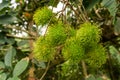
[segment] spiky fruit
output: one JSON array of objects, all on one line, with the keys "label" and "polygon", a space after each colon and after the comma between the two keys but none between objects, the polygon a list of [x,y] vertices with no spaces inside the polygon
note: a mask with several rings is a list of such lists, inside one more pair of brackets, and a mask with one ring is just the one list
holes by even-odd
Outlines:
[{"label": "spiky fruit", "polygon": [[85,61],[90,67],[96,68],[99,68],[105,63],[107,58],[106,54],[105,49],[102,45],[99,44],[95,46],[93,50],[92,48],[87,54],[86,52]]},{"label": "spiky fruit", "polygon": [[77,70],[78,68],[78,64],[74,62],[72,62],[74,61],[70,59],[68,60],[61,65],[62,67],[62,72],[61,70],[62,76],[62,77],[66,77],[72,75],[70,74],[74,74]]},{"label": "spiky fruit", "polygon": [[65,26],[65,31],[67,35],[67,38],[70,38],[76,36],[76,30],[68,25],[67,26],[66,28]]},{"label": "spiky fruit", "polygon": [[[66,32],[70,30],[65,31],[67,30],[66,29],[64,25],[62,24],[64,23],[59,22],[58,23],[53,25],[49,26],[45,36],[43,37],[38,38],[36,42],[35,41],[34,52],[34,56],[36,59],[46,61],[54,59],[54,54],[55,56],[56,51],[55,51],[57,46],[62,45],[64,44],[67,38],[67,34],[69,34]],[[69,33],[73,34],[71,29],[70,28],[71,31]]]},{"label": "spiky fruit", "polygon": [[39,9],[36,10],[33,16],[33,19],[37,25],[44,25],[48,23],[53,15],[52,10],[51,10],[46,7]]},{"label": "spiky fruit", "polygon": [[101,35],[101,31],[98,27],[98,26],[95,25],[88,22],[87,22],[82,25],[81,26],[81,27],[77,32],[76,36],[79,41],[81,44],[81,45],[86,46],[88,47],[89,45],[89,47],[93,45],[94,44],[99,42],[100,40],[100,35],[101,37],[100,33]]},{"label": "spiky fruit", "polygon": [[67,37],[66,33],[65,32],[65,28],[63,24],[59,22],[58,24],[55,24],[49,27],[46,35],[46,40],[47,38],[48,44],[49,44],[53,46],[57,46],[63,44],[65,41]]},{"label": "spiky fruit", "polygon": [[55,54],[54,50],[55,52],[54,48],[52,48],[49,44],[48,46],[48,41],[47,43],[44,37],[39,37],[35,43],[34,46],[34,52],[33,50],[34,54],[34,58],[38,60],[39,61],[47,61],[55,59],[54,58],[54,52]]},{"label": "spiky fruit", "polygon": [[66,62],[62,64],[62,73],[64,77],[64,75],[71,76],[71,74],[76,74],[74,73],[70,73],[70,71],[72,71],[77,70],[78,64],[81,60],[86,61],[84,62],[88,65],[87,66],[93,69],[100,68],[106,61],[106,57],[107,59],[104,47],[100,44],[99,43],[101,34],[101,30],[96,25],[86,22],[88,23],[84,23],[78,31],[77,29],[76,35],[73,36],[67,39],[62,50],[62,54],[64,58],[66,61]]},{"label": "spiky fruit", "polygon": [[79,63],[82,58],[84,54],[84,48],[78,44],[78,43],[75,37],[73,37],[67,40],[66,41],[65,45],[62,51],[63,56],[67,61],[67,59],[71,59],[75,62],[78,62]]}]

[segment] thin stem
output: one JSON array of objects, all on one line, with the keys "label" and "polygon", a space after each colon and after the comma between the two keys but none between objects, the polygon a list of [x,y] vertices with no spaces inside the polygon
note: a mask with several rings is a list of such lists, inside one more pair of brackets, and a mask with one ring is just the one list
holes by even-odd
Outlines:
[{"label": "thin stem", "polygon": [[88,75],[87,74],[87,70],[84,60],[82,60],[82,63],[83,73],[85,77],[86,79]]},{"label": "thin stem", "polygon": [[43,79],[47,72],[49,68],[50,62],[50,60],[47,65],[46,69],[42,76],[39,80],[43,80]]},{"label": "thin stem", "polygon": [[95,14],[101,19],[102,19],[101,15],[99,13],[99,9],[94,8]]},{"label": "thin stem", "polygon": [[20,39],[30,40],[34,40],[36,38],[32,37],[19,37],[14,35],[8,34],[7,35],[8,37],[12,37]]},{"label": "thin stem", "polygon": [[[32,80],[30,79],[35,80],[35,74],[34,73],[35,69],[34,64],[35,63],[31,62],[32,65],[29,70],[29,75],[28,80]],[[31,53],[29,55],[29,59],[32,60],[33,58],[33,52],[32,52],[34,48],[33,45],[34,40],[29,40],[29,42]],[[28,22],[28,29],[29,33],[31,33],[32,35],[33,29],[32,30],[33,25],[33,21],[32,20]],[[34,36],[30,35],[28,36],[32,37]],[[36,40],[36,37],[35,38]]]},{"label": "thin stem", "polygon": [[24,32],[30,35],[35,36],[34,34],[29,32],[26,30],[24,30],[19,27],[20,28],[11,26],[4,26],[7,28],[19,30]]},{"label": "thin stem", "polygon": [[[48,27],[51,21],[54,16],[53,14],[49,21],[45,32],[44,37],[47,32],[48,28]],[[52,5],[54,5],[55,1],[56,0],[54,0]],[[52,6],[52,10],[53,12],[53,8]]]},{"label": "thin stem", "polygon": [[113,73],[112,62],[111,57],[109,52],[108,54],[108,60],[109,70],[110,76],[112,80],[115,80]]}]

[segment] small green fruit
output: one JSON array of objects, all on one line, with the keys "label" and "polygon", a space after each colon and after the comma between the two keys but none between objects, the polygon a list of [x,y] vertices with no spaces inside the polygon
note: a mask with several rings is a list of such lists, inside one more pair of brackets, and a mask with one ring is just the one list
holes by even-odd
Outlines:
[{"label": "small green fruit", "polygon": [[71,37],[70,39],[66,40],[66,41],[65,45],[62,51],[63,56],[66,60],[71,59],[75,62],[79,63],[82,58],[84,54],[84,48],[78,44],[78,43],[75,37]]},{"label": "small green fruit", "polygon": [[65,32],[65,28],[63,24],[61,23],[57,23],[59,24],[55,24],[49,27],[46,35],[46,40],[48,41],[49,45],[56,46],[60,45],[64,43],[67,37],[66,33]]},{"label": "small green fruit", "polygon": [[99,44],[95,46],[94,50],[92,49],[87,53],[86,54],[86,58],[85,56],[86,59],[85,60],[87,64],[91,67],[95,68],[99,68],[105,63],[107,58],[106,54],[105,49],[102,45]]},{"label": "small green fruit", "polygon": [[55,52],[54,48],[52,48],[49,44],[48,46],[48,41],[47,43],[44,37],[39,37],[35,43],[34,46],[34,52],[33,50],[34,54],[34,58],[38,60],[39,61],[47,61],[55,59],[54,58],[54,52],[55,54],[54,50]]},{"label": "small green fruit", "polygon": [[51,10],[46,7],[44,7],[44,8],[36,10],[33,16],[33,19],[38,26],[40,25],[44,25],[48,23],[53,15],[52,10]]},{"label": "small green fruit", "polygon": [[65,77],[70,76],[70,75],[75,73],[77,71],[74,71],[78,69],[78,64],[70,60],[72,59],[69,59],[69,60],[68,60],[61,65],[62,66],[61,70],[62,68],[61,74],[62,72],[62,77]]},{"label": "small green fruit", "polygon": [[100,41],[101,31],[98,27],[98,26],[92,24],[88,22],[87,22],[82,25],[81,26],[81,27],[77,32],[76,36],[79,41],[81,45],[88,47],[89,45],[89,47],[93,45],[94,43],[98,43]]}]

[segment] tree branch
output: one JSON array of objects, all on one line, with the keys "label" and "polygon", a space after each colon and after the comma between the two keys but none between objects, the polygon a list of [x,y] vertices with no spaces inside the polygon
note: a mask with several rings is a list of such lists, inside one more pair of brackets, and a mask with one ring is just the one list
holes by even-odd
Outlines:
[{"label": "tree branch", "polygon": [[48,63],[45,71],[40,79],[40,80],[44,80],[43,79],[47,72],[49,68],[50,62],[50,60]]},{"label": "tree branch", "polygon": [[88,75],[87,74],[87,70],[84,60],[82,60],[82,63],[83,73],[85,77],[86,79]]},{"label": "tree branch", "polygon": [[20,28],[16,27],[15,27],[8,25],[9,26],[4,26],[7,28],[19,30],[24,32],[30,35],[35,36],[34,34],[29,32],[26,30],[24,30],[19,27]]},{"label": "tree branch", "polygon": [[32,37],[19,37],[14,35],[8,34],[7,35],[8,37],[12,37],[22,39],[30,40],[34,40],[36,38]]}]

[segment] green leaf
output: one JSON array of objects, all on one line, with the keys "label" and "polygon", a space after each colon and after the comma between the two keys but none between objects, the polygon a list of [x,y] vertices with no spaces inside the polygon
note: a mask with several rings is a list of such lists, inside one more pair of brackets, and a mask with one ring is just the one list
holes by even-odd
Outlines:
[{"label": "green leaf", "polygon": [[9,1],[3,0],[3,1],[0,5],[0,10],[2,10],[4,8],[9,6]]},{"label": "green leaf", "polygon": [[5,66],[3,62],[1,60],[0,63],[0,69],[3,68],[5,68]]},{"label": "green leaf", "polygon": [[4,37],[2,40],[0,37],[0,44],[4,44],[5,42]]},{"label": "green leaf", "polygon": [[118,50],[113,46],[110,46],[109,48],[109,52],[110,52],[112,57],[115,59],[117,59],[117,60],[120,64],[120,54]]},{"label": "green leaf", "polygon": [[116,54],[119,54],[119,52],[114,46],[110,46],[109,48],[109,52],[110,52],[112,56],[116,57]]},{"label": "green leaf", "polygon": [[91,0],[91,3],[88,5],[87,10],[91,10],[96,4],[100,2],[100,0]]},{"label": "green leaf", "polygon": [[18,42],[17,45],[20,49],[21,47],[21,49],[23,52],[26,51],[30,51],[29,47],[29,43],[28,40],[22,40]]},{"label": "green leaf", "polygon": [[91,75],[85,80],[96,80],[96,78],[92,75]]},{"label": "green leaf", "polygon": [[1,73],[3,74],[0,74],[0,80],[6,80],[7,76],[5,73]]},{"label": "green leaf", "polygon": [[13,38],[6,38],[6,42],[10,44],[14,44],[15,43],[15,39]]},{"label": "green leaf", "polygon": [[13,77],[11,78],[6,79],[9,80],[22,80],[17,77]]},{"label": "green leaf", "polygon": [[95,80],[104,80],[100,77]]},{"label": "green leaf", "polygon": [[111,15],[111,16],[115,17],[117,11],[117,7],[118,5],[116,1],[117,0],[103,0],[101,3],[101,5],[107,8]]},{"label": "green leaf", "polygon": [[114,29],[115,35],[119,35],[120,33],[120,18],[118,16],[117,18],[117,22],[116,20]]},{"label": "green leaf", "polygon": [[0,73],[2,73],[5,67],[5,64],[4,63],[0,61]]},{"label": "green leaf", "polygon": [[27,67],[29,62],[29,58],[25,58],[21,60],[15,65],[15,67],[13,71],[13,75],[14,77],[17,76],[21,75],[21,74]]},{"label": "green leaf", "polygon": [[27,48],[29,47],[29,43],[28,40],[22,40],[18,42],[17,45],[22,48],[22,49]]},{"label": "green leaf", "polygon": [[100,77],[96,78],[95,76],[91,75],[85,80],[104,80]]},{"label": "green leaf", "polygon": [[59,2],[59,0],[48,0],[50,1],[49,4],[50,6],[57,7],[57,6]]},{"label": "green leaf", "polygon": [[39,67],[45,69],[46,67],[46,66],[45,62],[41,61],[36,61],[38,60],[33,59],[33,63],[35,64]]},{"label": "green leaf", "polygon": [[0,15],[0,24],[8,24],[12,23],[18,19],[16,17],[11,15],[6,14],[4,15]]},{"label": "green leaf", "polygon": [[11,67],[12,67],[12,63],[13,59],[16,54],[16,51],[14,47],[10,47],[7,52],[7,54],[6,54],[4,59],[5,63],[6,66]]},{"label": "green leaf", "polygon": [[18,42],[17,45],[21,47],[22,46],[23,46],[27,44],[28,46],[28,40],[22,40]]},{"label": "green leaf", "polygon": [[38,66],[44,69],[46,68],[46,66],[45,62],[39,62]]}]

